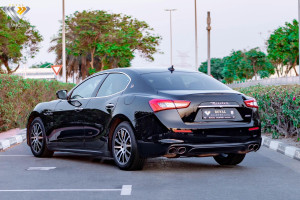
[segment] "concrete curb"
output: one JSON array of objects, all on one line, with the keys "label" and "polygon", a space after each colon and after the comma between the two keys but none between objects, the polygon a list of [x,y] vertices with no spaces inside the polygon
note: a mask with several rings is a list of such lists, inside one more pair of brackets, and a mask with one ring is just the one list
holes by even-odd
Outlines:
[{"label": "concrete curb", "polygon": [[0,151],[4,150],[12,146],[13,145],[21,143],[26,140],[26,129],[23,129],[19,131],[21,132],[16,135],[12,137],[7,138],[2,140],[0,140]]},{"label": "concrete curb", "polygon": [[294,147],[295,146],[290,146],[282,142],[276,141],[264,136],[262,136],[262,145],[268,148],[272,149],[289,157],[300,161],[300,148]]}]

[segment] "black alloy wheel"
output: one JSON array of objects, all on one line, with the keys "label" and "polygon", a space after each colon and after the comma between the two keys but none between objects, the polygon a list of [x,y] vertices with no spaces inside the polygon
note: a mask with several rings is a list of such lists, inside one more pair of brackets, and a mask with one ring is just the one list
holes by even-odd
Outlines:
[{"label": "black alloy wheel", "polygon": [[49,157],[53,156],[54,151],[51,151],[47,148],[45,135],[45,131],[43,123],[39,117],[33,120],[30,126],[29,135],[30,147],[32,152],[34,156],[39,157]]},{"label": "black alloy wheel", "polygon": [[128,122],[121,122],[117,127],[114,132],[112,140],[112,152],[114,160],[116,164],[120,169],[125,170],[140,170],[142,169],[144,165],[145,159],[140,157],[138,150],[136,141],[135,136],[133,130],[131,126]]}]

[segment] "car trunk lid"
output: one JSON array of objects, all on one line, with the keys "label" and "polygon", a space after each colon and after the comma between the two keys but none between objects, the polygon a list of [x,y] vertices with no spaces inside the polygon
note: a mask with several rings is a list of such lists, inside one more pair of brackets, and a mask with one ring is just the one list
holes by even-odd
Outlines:
[{"label": "car trunk lid", "polygon": [[243,94],[233,90],[160,90],[158,93],[164,96],[169,96],[173,100],[186,100],[192,102],[188,108],[177,109],[178,112],[181,118],[184,123],[201,123],[224,122],[232,121],[239,122],[250,122],[252,115],[252,109],[245,106],[244,102],[245,98]]}]

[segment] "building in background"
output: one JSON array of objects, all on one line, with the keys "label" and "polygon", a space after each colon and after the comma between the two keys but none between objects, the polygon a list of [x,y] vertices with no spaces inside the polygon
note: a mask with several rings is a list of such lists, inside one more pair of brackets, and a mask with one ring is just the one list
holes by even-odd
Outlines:
[{"label": "building in background", "polygon": [[53,68],[30,68],[28,69],[19,69],[15,72],[12,74],[16,75],[21,76],[26,79],[26,78],[35,79],[41,79],[52,80],[56,80],[56,77],[52,69]]}]

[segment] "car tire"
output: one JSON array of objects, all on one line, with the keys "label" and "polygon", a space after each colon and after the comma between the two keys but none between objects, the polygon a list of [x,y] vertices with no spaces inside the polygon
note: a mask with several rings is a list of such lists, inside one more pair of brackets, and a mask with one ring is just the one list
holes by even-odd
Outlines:
[{"label": "car tire", "polygon": [[35,157],[52,157],[54,152],[49,150],[47,146],[46,141],[45,129],[42,121],[41,118],[38,117],[34,119],[30,125],[29,134],[29,144],[32,152]]},{"label": "car tire", "polygon": [[128,122],[123,122],[118,125],[114,131],[114,133],[112,139],[112,154],[115,162],[118,167],[123,170],[140,170],[144,167],[145,159],[141,157],[138,151],[137,144],[135,137],[134,132],[131,126]]},{"label": "car tire", "polygon": [[246,154],[221,154],[217,156],[214,156],[215,161],[219,164],[222,165],[237,165],[242,162],[245,157]]}]

